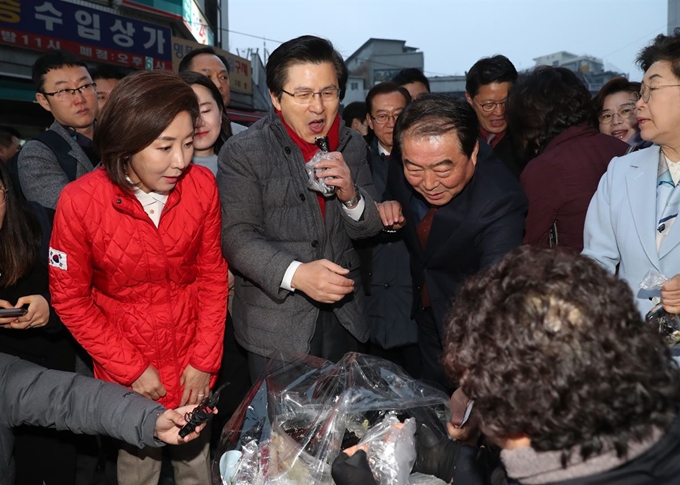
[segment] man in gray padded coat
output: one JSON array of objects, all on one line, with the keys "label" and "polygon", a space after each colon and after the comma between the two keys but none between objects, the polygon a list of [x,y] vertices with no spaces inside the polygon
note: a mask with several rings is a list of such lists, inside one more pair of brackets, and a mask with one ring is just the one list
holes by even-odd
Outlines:
[{"label": "man in gray padded coat", "polygon": [[[178,431],[186,422],[182,415],[196,406],[186,406],[173,410],[167,410],[161,405],[121,386],[72,373],[46,369],[34,364],[0,352],[0,485],[12,485],[14,481],[12,451],[14,438],[11,428],[23,425],[50,427],[80,434],[105,434],[125,441],[141,448],[145,446],[157,447],[165,444],[179,444],[196,438],[203,425],[183,439],[178,436]],[[40,466],[40,456],[35,456],[36,466]]]},{"label": "man in gray padded coat", "polygon": [[[248,130],[231,138],[219,154],[218,182],[223,211],[222,244],[225,256],[236,276],[233,311],[236,339],[247,350],[251,377],[256,380],[264,372],[268,355],[280,351],[290,354],[309,354],[336,362],[345,352],[359,350],[368,337],[368,323],[364,315],[358,256],[353,249],[352,240],[370,237],[382,230],[382,222],[374,200],[374,189],[366,158],[367,150],[361,135],[347,128],[337,115],[347,79],[347,69],[342,58],[327,40],[311,36],[304,36],[284,43],[271,54],[267,66],[267,84],[275,110]],[[330,159],[319,164],[328,185],[335,187],[335,194],[327,198],[309,188],[305,164],[318,150],[314,139],[328,136]]]}]

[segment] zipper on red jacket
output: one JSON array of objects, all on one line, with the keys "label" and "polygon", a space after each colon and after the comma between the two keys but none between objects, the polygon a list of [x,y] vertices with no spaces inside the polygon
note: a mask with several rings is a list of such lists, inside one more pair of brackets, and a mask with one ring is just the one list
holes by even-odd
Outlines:
[{"label": "zipper on red jacket", "polygon": [[[161,224],[164,219],[164,214],[173,208],[176,204],[171,207],[164,206],[159,219],[158,227],[157,228],[149,218],[149,221],[153,224],[163,249],[163,256],[165,261],[166,273],[166,281],[167,287],[166,296],[169,314],[171,318],[171,321],[174,321],[172,302],[170,296],[170,292],[171,282],[169,262],[166,249],[160,234],[160,228]],[[176,374],[178,376],[179,404],[181,404],[181,399],[183,394],[181,382],[181,370],[178,365],[179,361],[178,351],[176,341],[176,326],[171,324],[172,332],[172,348],[175,359],[174,365]]]}]

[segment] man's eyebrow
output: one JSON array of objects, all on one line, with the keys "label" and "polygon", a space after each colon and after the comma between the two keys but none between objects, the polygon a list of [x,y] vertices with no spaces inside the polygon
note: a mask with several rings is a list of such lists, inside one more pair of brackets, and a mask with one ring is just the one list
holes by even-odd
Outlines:
[{"label": "man's eyebrow", "polygon": [[[66,80],[60,80],[55,82],[55,86],[66,84],[70,81]],[[88,77],[89,76],[83,76],[77,80],[78,85],[79,84],[83,81],[89,80]]]},{"label": "man's eyebrow", "polygon": [[[454,165],[453,161],[449,159],[445,159],[429,166],[431,168],[435,168],[439,166],[446,165]],[[419,168],[425,168],[425,167],[407,159],[403,159],[403,163],[406,164],[412,165]]]}]

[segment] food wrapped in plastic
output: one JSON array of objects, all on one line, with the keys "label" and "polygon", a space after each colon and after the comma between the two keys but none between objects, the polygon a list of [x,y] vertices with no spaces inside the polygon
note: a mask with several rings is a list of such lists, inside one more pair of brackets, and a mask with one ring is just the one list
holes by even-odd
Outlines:
[{"label": "food wrapped in plastic", "polygon": [[365,445],[369,465],[379,485],[408,485],[410,473],[416,460],[416,452],[415,439],[416,423],[414,418],[408,418],[403,424],[397,417],[396,413],[392,411],[386,416],[382,422],[371,428],[360,442],[359,446]]},{"label": "food wrapped in plastic", "polygon": [[[665,311],[661,303],[657,303],[645,316],[645,320],[651,324],[655,325],[671,349],[673,355],[680,355],[680,315],[675,314],[671,314]],[[660,291],[663,286],[669,279],[656,271],[650,270],[645,276],[639,286],[644,290],[651,291]]]},{"label": "food wrapped in plastic", "polygon": [[305,168],[308,175],[308,187],[313,190],[319,192],[325,197],[329,197],[335,193],[335,187],[326,184],[326,180],[330,177],[324,177],[323,173],[325,169],[317,168],[317,165],[324,160],[332,160],[334,157],[330,154],[329,141],[328,136],[317,137],[315,141],[320,150],[305,164]]},{"label": "food wrapped in plastic", "polygon": [[[374,426],[380,425],[388,415],[392,422],[408,420],[427,423],[443,440],[446,435],[445,424],[450,416],[449,398],[446,394],[411,378],[397,365],[377,357],[349,352],[336,364],[317,358],[307,356],[298,358],[279,356],[268,363],[267,376],[254,386],[223,430],[213,467],[213,482],[225,484],[299,484],[312,485],[333,483],[330,472],[333,461],[342,450],[358,444]],[[221,475],[220,462],[224,454],[232,449],[241,452],[241,459]],[[401,469],[394,461],[394,447],[387,455],[379,456],[386,468]]]}]

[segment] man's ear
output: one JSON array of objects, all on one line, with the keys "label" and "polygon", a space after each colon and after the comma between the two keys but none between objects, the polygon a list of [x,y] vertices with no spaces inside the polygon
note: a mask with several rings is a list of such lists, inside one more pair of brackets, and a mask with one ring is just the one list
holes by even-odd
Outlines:
[{"label": "man's ear", "polygon": [[475,146],[472,153],[470,157],[470,159],[475,167],[477,162],[479,149],[479,142],[477,139]]},{"label": "man's ear", "polygon": [[276,110],[281,111],[281,105],[279,97],[275,95],[272,91],[269,91],[270,98],[272,102],[272,103]]},{"label": "man's ear", "polygon": [[368,113],[366,115],[366,120],[370,129],[374,131],[373,123],[372,120],[371,115],[372,114]]},{"label": "man's ear", "polygon": [[43,94],[39,92],[37,93],[36,94],[36,99],[37,101],[46,111],[51,112],[51,108],[49,102],[44,94]]},{"label": "man's ear", "polygon": [[473,103],[472,97],[471,97],[467,91],[465,93],[465,97],[468,103],[472,105]]}]

